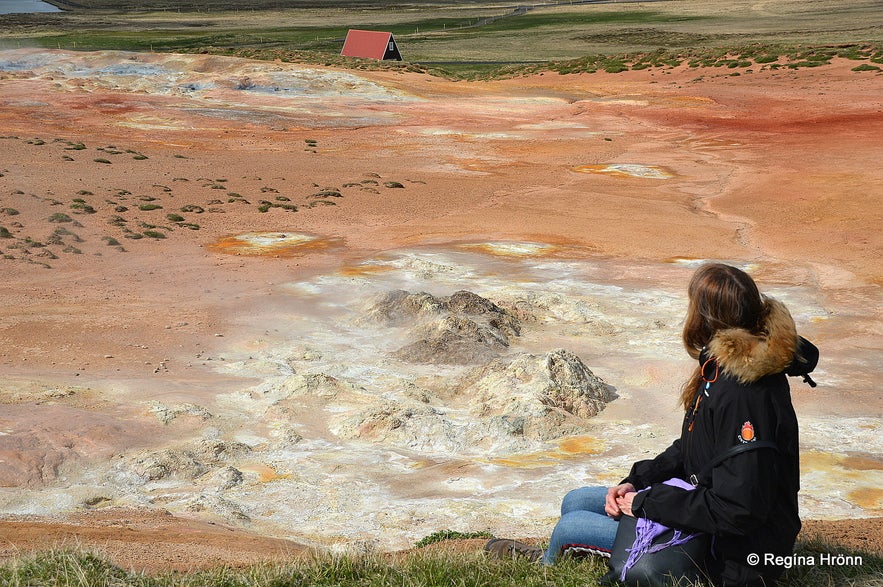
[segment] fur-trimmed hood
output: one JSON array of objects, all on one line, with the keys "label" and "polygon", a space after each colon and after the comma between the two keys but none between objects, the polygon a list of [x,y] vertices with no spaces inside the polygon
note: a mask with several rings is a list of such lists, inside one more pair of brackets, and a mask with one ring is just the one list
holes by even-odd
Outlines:
[{"label": "fur-trimmed hood", "polygon": [[766,319],[764,326],[758,335],[739,328],[721,330],[717,332],[707,346],[707,357],[713,357],[723,372],[732,375],[741,383],[751,383],[765,376],[786,371],[795,359],[799,343],[799,339],[794,321],[785,305],[772,298],[765,298]]}]

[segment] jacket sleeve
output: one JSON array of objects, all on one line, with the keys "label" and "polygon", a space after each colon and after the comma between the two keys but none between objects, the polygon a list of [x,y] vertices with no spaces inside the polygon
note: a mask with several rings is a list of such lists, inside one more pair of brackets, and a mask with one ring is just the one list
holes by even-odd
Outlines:
[{"label": "jacket sleeve", "polygon": [[[632,504],[632,510],[638,517],[645,517],[668,526],[723,535],[742,535],[750,533],[764,523],[769,516],[776,493],[777,475],[777,454],[773,449],[763,448],[740,453],[720,463],[712,469],[710,482],[690,490],[659,484],[654,485],[648,490],[638,494]],[[744,441],[740,435],[744,423],[750,422],[755,434],[750,438],[775,441],[775,427],[765,402],[756,400],[763,393],[742,388],[731,394],[731,401],[723,402],[713,413],[716,434],[714,454],[719,454]]]},{"label": "jacket sleeve", "polygon": [[634,463],[629,474],[623,481],[630,483],[637,489],[643,489],[655,483],[660,483],[673,477],[685,478],[681,447],[681,440],[677,439],[662,453],[653,459],[644,460]]}]

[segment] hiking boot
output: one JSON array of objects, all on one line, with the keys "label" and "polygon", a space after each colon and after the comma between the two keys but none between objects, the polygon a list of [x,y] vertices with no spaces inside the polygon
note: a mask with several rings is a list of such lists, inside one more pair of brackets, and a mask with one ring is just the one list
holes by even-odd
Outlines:
[{"label": "hiking boot", "polygon": [[528,559],[532,562],[540,562],[544,553],[543,549],[510,539],[504,539],[496,538],[488,541],[484,548],[487,553],[497,558],[508,558],[523,557]]}]

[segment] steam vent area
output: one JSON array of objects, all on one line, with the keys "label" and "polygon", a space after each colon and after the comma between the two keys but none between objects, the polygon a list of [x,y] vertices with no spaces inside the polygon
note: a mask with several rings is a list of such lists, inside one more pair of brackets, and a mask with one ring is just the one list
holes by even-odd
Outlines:
[{"label": "steam vent area", "polygon": [[66,520],[123,511],[166,515],[332,550],[399,550],[441,529],[527,537],[548,537],[564,493],[578,486],[617,484],[635,461],[657,455],[678,435],[682,416],[676,399],[693,366],[681,343],[688,280],[702,262],[723,261],[749,271],[765,293],[787,304],[800,332],[822,349],[814,389],[793,378],[790,389],[801,427],[801,516],[810,520],[879,518],[883,513],[883,440],[880,349],[881,219],[868,194],[883,183],[880,77],[852,72],[848,61],[799,71],[763,70],[750,76],[698,75],[688,70],[530,76],[492,81],[458,82],[402,70],[357,71],[216,56],[0,49],[0,402],[0,509],[7,516]]}]

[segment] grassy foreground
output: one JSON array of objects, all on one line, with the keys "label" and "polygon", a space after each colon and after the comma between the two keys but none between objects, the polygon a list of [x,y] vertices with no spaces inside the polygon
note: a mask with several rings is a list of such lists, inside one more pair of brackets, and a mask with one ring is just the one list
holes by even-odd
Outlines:
[{"label": "grassy foreground", "polygon": [[[509,560],[491,560],[481,552],[418,551],[405,556],[373,555],[354,557],[320,555],[286,564],[259,565],[236,569],[226,567],[191,573],[170,573],[157,576],[128,572],[89,552],[64,550],[50,551],[26,558],[17,559],[0,567],[0,584],[12,587],[34,587],[51,585],[77,587],[173,587],[273,587],[298,586],[371,587],[375,586],[466,587],[542,587],[582,587],[593,584],[606,572],[606,564],[600,558],[566,559],[551,567],[533,564],[523,559]],[[793,563],[779,583],[784,587],[883,587],[883,556],[850,551],[819,543],[798,543]],[[836,555],[829,562],[823,555]]]}]

